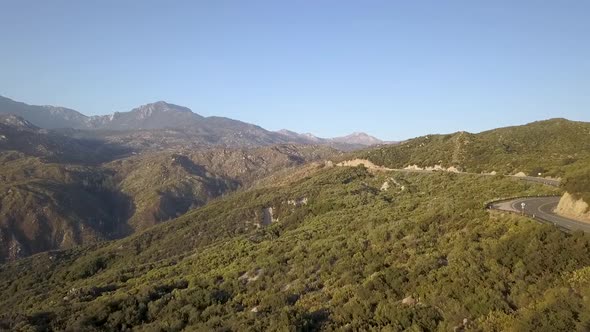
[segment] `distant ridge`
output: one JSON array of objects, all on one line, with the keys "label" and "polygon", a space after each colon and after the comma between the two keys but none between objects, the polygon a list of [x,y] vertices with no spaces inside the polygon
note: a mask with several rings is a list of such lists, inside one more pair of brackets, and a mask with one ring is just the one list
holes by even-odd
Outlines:
[{"label": "distant ridge", "polygon": [[300,134],[286,129],[278,130],[278,133],[299,140],[306,140],[313,144],[324,144],[336,146],[340,144],[345,144],[359,147],[359,148],[382,144],[391,144],[396,142],[386,142],[362,132],[355,132],[349,135],[344,136],[340,137],[328,138],[322,138],[309,133]]},{"label": "distant ridge", "polygon": [[439,165],[444,168],[453,167],[467,172],[480,173],[516,174],[522,172],[528,175],[541,176],[560,176],[561,168],[565,165],[572,165],[576,163],[586,163],[588,156],[586,151],[590,151],[590,123],[566,120],[561,117],[522,125],[494,129],[475,134],[463,131],[442,135],[428,135],[411,139],[397,145],[382,146],[362,151],[361,156],[378,165],[393,168],[401,168],[416,166],[424,168]]},{"label": "distant ridge", "polygon": [[[174,130],[168,135],[173,135],[175,140],[180,136],[184,136],[187,142],[193,144],[250,147],[289,143],[311,145],[326,145],[345,150],[351,150],[386,143],[364,133],[354,133],[350,135],[336,138],[320,138],[310,134],[301,134],[287,130],[283,130],[276,132],[266,130],[258,126],[240,121],[216,116],[204,117],[194,112],[189,108],[162,101],[146,104],[135,108],[127,112],[117,112],[108,115],[94,116],[87,116],[75,110],[62,107],[29,105],[0,96],[0,114],[12,114],[18,116],[36,126],[47,129],[64,129],[69,128],[79,130],[106,131],[118,132],[110,135],[117,136],[124,141],[129,139],[120,138],[133,131],[143,131],[144,138],[150,140],[154,135],[144,131],[164,130]],[[157,140],[170,140],[167,135],[159,132]],[[133,134],[133,138],[137,138],[137,134]]]}]

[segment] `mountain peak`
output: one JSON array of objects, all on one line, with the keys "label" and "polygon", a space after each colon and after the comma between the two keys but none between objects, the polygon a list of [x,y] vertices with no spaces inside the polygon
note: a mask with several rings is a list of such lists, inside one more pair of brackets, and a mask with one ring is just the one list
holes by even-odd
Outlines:
[{"label": "mountain peak", "polygon": [[105,128],[115,130],[139,130],[169,128],[184,128],[204,119],[202,116],[192,112],[189,108],[161,101],[142,105],[127,112],[116,112],[113,114],[93,117],[90,122],[92,128]]},{"label": "mountain peak", "polygon": [[354,132],[344,137],[368,137],[375,138],[371,136],[366,133],[362,132]]},{"label": "mountain peak", "polygon": [[363,132],[353,132],[352,134],[341,137],[334,138],[333,140],[337,142],[344,142],[352,144],[364,145],[369,146],[383,143],[383,141],[375,137],[369,135]]},{"label": "mountain peak", "polygon": [[158,101],[156,102],[147,104],[137,107],[130,112],[135,112],[147,116],[149,116],[155,113],[173,112],[194,114],[191,109],[186,107],[173,104],[162,101]]},{"label": "mountain peak", "polygon": [[299,134],[293,131],[286,129],[280,129],[282,130],[279,130],[276,132],[284,135],[299,135]]}]

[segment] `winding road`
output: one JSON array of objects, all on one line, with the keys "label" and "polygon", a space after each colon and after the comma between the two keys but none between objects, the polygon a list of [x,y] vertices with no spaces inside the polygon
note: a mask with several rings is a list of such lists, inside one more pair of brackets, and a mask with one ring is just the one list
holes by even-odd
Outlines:
[{"label": "winding road", "polygon": [[[587,223],[571,219],[558,215],[553,212],[559,203],[560,197],[558,196],[552,196],[550,197],[519,198],[511,200],[492,203],[488,208],[516,213],[521,213],[541,221],[549,223],[568,231],[575,231],[579,230],[590,233],[590,223]],[[524,212],[523,207],[522,203],[524,203]]]}]

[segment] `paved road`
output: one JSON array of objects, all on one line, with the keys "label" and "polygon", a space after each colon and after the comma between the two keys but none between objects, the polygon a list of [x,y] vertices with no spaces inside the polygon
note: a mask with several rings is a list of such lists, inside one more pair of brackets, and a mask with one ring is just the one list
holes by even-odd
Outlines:
[{"label": "paved road", "polygon": [[[560,180],[543,178],[541,177],[526,176],[506,175],[508,177],[515,179],[542,184],[555,187],[560,187]],[[424,173],[432,173],[438,171],[426,170],[404,169],[400,169],[380,168],[380,170],[391,171],[405,172]],[[455,174],[463,174],[483,176],[495,176],[495,175],[483,173],[458,172],[449,172]],[[448,171],[439,171],[437,172],[446,172]]]},{"label": "paved road", "polygon": [[526,176],[522,177],[514,176],[513,175],[509,177],[511,177],[520,179],[526,181],[534,182],[543,184],[551,186],[558,187],[560,186],[560,181],[558,180],[542,178],[538,177]]},{"label": "paved road", "polygon": [[513,200],[495,203],[489,207],[494,209],[518,213],[523,213],[521,204],[525,202],[524,214],[535,218],[542,221],[548,222],[564,229],[571,231],[581,230],[590,233],[590,223],[586,223],[560,216],[554,213],[553,211],[558,205],[560,198],[559,196],[555,196],[551,197],[518,198]]}]

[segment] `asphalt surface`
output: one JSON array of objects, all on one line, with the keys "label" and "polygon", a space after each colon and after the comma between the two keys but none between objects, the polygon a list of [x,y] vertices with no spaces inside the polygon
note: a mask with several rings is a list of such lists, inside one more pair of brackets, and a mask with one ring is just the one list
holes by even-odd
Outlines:
[{"label": "asphalt surface", "polygon": [[[512,200],[494,203],[489,207],[493,209],[519,213],[535,218],[535,219],[550,223],[569,231],[575,231],[579,230],[590,233],[590,223],[587,223],[571,219],[555,214],[553,211],[557,206],[561,197],[557,196],[551,197],[520,198]],[[522,203],[525,203],[523,212]]]},{"label": "asphalt surface", "polygon": [[511,177],[520,179],[526,181],[544,184],[550,186],[559,187],[560,183],[560,181],[559,180],[549,179],[538,177],[525,176],[523,177],[513,176],[509,176]]}]

